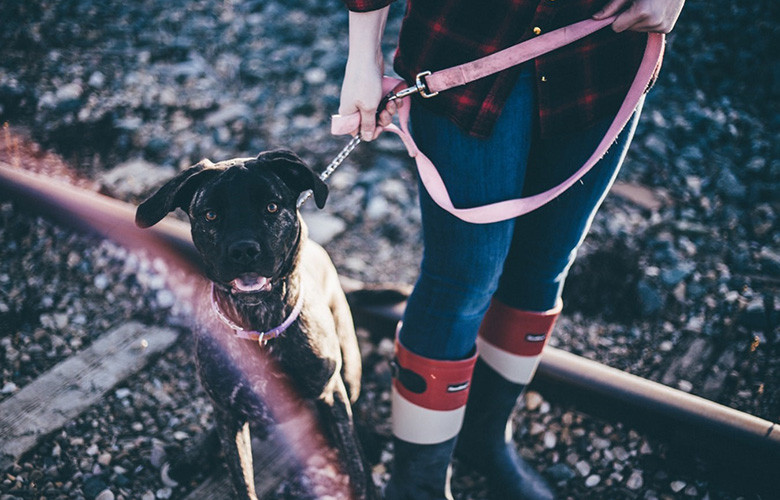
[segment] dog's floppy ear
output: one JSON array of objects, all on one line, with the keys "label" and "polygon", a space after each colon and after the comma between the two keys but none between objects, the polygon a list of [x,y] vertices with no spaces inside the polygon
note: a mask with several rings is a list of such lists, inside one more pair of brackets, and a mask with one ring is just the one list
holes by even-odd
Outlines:
[{"label": "dog's floppy ear", "polygon": [[205,159],[197,164],[182,172],[162,186],[150,197],[138,206],[135,218],[136,225],[142,228],[147,228],[157,223],[169,213],[177,208],[181,208],[186,211],[196,190],[206,181],[223,170],[215,168],[211,161]]},{"label": "dog's floppy ear", "polygon": [[254,165],[263,166],[270,169],[276,174],[292,189],[300,193],[311,189],[318,209],[324,207],[328,194],[328,187],[304,162],[301,158],[291,151],[283,150],[261,152],[256,159]]}]

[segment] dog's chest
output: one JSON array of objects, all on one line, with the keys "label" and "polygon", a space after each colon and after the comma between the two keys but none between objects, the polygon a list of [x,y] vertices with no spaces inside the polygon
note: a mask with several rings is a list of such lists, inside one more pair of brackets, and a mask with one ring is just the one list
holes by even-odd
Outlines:
[{"label": "dog's chest", "polygon": [[295,413],[300,404],[290,387],[289,378],[280,370],[271,350],[264,350],[255,342],[226,336],[222,338],[200,333],[197,338],[196,361],[202,384],[215,405],[224,411],[249,417],[254,422],[273,422],[285,420],[283,415]]}]

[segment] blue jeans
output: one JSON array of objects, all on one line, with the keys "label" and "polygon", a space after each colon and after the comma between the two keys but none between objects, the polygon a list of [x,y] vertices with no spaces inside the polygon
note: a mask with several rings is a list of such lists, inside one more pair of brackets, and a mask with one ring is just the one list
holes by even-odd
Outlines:
[{"label": "blue jeans", "polygon": [[[553,308],[561,294],[565,278],[595,214],[616,176],[633,134],[639,114],[638,109],[607,154],[577,183],[556,199],[535,211],[511,220],[488,224],[471,224],[460,220],[438,207],[420,185],[420,199],[424,245],[420,275],[406,308],[400,339],[407,349],[429,358],[447,360],[465,358],[473,349],[480,323],[493,297],[514,308],[533,311],[544,311]],[[534,137],[534,72],[528,66],[523,72],[489,139],[478,139],[465,134],[450,121],[417,105],[412,108],[412,128],[416,143],[438,168],[456,207],[469,207],[541,192],[568,178],[592,153],[610,124],[611,118],[583,132],[541,140]]]}]

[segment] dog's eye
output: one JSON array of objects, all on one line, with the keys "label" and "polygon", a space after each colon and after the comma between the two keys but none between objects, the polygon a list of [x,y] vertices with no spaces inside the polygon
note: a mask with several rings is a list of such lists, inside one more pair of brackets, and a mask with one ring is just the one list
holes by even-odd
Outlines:
[{"label": "dog's eye", "polygon": [[277,212],[279,208],[278,204],[272,202],[268,204],[266,208],[269,213],[275,213]]},{"label": "dog's eye", "polygon": [[206,220],[210,222],[215,220],[219,217],[218,216],[217,212],[213,210],[208,210],[210,211],[205,212],[204,216]]}]

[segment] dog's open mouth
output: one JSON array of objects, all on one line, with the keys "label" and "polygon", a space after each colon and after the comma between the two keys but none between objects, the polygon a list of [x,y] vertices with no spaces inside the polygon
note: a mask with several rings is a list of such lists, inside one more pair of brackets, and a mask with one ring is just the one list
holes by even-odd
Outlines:
[{"label": "dog's open mouth", "polygon": [[271,282],[269,278],[253,273],[247,273],[239,276],[230,283],[234,292],[241,293],[250,293],[270,290],[271,286]]}]

